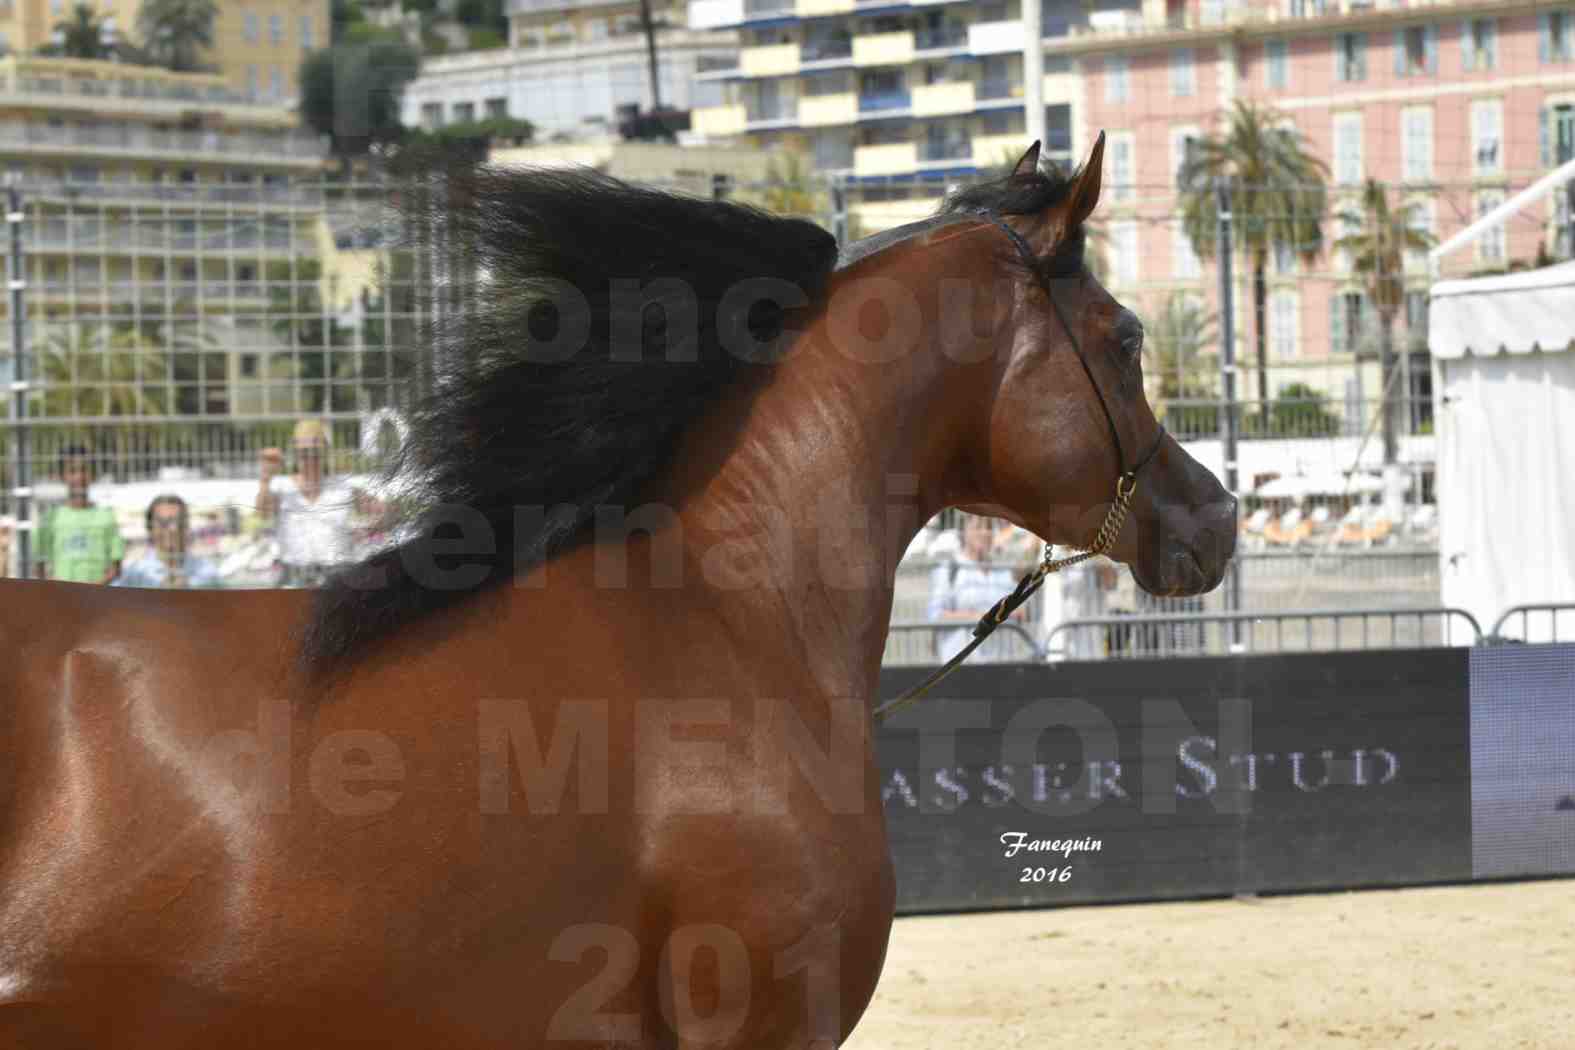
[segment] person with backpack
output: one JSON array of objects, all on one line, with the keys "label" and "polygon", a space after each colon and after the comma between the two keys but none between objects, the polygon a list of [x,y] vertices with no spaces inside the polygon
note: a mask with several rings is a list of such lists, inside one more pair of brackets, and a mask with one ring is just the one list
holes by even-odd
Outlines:
[{"label": "person with backpack", "polygon": [[64,504],[55,506],[43,515],[37,530],[35,576],[51,580],[108,585],[120,574],[126,546],[112,508],[94,506],[88,496],[91,474],[90,454],[82,445],[70,445],[61,452],[59,462],[61,476],[67,487],[68,497]]}]

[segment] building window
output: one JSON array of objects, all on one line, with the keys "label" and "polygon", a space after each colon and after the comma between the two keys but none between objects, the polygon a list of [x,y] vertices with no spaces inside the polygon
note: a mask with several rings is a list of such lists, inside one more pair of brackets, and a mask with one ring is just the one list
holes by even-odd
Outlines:
[{"label": "building window", "polygon": [[1193,50],[1184,48],[1175,50],[1171,53],[1170,68],[1171,93],[1176,97],[1184,97],[1193,96],[1195,89],[1195,68]]},{"label": "building window", "polygon": [[244,11],[243,16],[243,39],[250,43],[257,43],[260,39],[259,20],[257,14],[251,11]]},{"label": "building window", "polygon": [[[1483,231],[1476,243],[1478,260],[1486,264],[1494,264],[1503,263],[1505,256],[1505,239],[1504,224],[1501,222]],[[1504,195],[1500,190],[1482,191],[1478,196],[1477,218],[1480,219],[1504,202]]]},{"label": "building window", "polygon": [[[1436,227],[1436,201],[1430,198],[1412,202],[1406,217],[1408,226],[1415,232],[1433,237]],[[1407,249],[1404,260],[1406,268],[1411,272],[1426,273],[1428,265],[1428,251],[1424,249],[1413,250]]]},{"label": "building window", "polygon": [[1539,56],[1542,62],[1566,62],[1570,60],[1575,49],[1575,30],[1572,30],[1572,12],[1565,10],[1540,13],[1539,18]]},{"label": "building window", "polygon": [[1201,265],[1191,240],[1185,230],[1183,221],[1175,218],[1172,222],[1172,275],[1177,280],[1194,280],[1201,277]]},{"label": "building window", "polygon": [[1284,89],[1288,87],[1288,44],[1284,41],[1270,41],[1265,43],[1265,54],[1267,73],[1267,86],[1272,89]]},{"label": "building window", "polygon": [[475,122],[475,103],[467,102],[453,104],[453,124],[469,124]]},{"label": "building window", "polygon": [[1183,172],[1195,156],[1200,139],[1200,132],[1195,128],[1178,128],[1171,131],[1171,156],[1172,184],[1179,189],[1185,188],[1182,181]]},{"label": "building window", "polygon": [[1134,198],[1135,184],[1134,137],[1131,132],[1119,132],[1109,135],[1109,174],[1113,201],[1118,203],[1129,202]]},{"label": "building window", "polygon": [[1336,355],[1359,354],[1362,348],[1362,338],[1367,304],[1365,295],[1358,292],[1342,292],[1330,297],[1331,326],[1331,353]]},{"label": "building window", "polygon": [[1433,113],[1431,107],[1408,107],[1402,111],[1402,181],[1409,184],[1417,184],[1431,181],[1433,174]]},{"label": "building window", "polygon": [[1363,167],[1362,144],[1362,115],[1358,113],[1341,113],[1334,116],[1335,177],[1337,184],[1354,185],[1361,182]]},{"label": "building window", "polygon": [[1121,222],[1111,224],[1110,228],[1111,267],[1117,286],[1129,286],[1137,284],[1138,274],[1139,229],[1136,222]]},{"label": "building window", "polygon": [[1395,32],[1395,72],[1398,77],[1405,77],[1437,73],[1437,28],[1432,25],[1406,27]]},{"label": "building window", "polygon": [[313,24],[311,15],[301,15],[299,21],[300,38],[303,50],[309,50],[315,48]]},{"label": "building window", "polygon": [[1575,105],[1567,103],[1542,108],[1539,113],[1539,142],[1542,167],[1547,168],[1558,166],[1575,158]]},{"label": "building window", "polygon": [[1298,297],[1295,291],[1282,289],[1273,293],[1270,303],[1269,329],[1271,354],[1277,358],[1286,359],[1298,356],[1299,339],[1298,322]]},{"label": "building window", "polygon": [[1345,33],[1336,35],[1335,45],[1336,63],[1336,80],[1343,82],[1354,82],[1366,80],[1366,59],[1367,39],[1365,33]]},{"label": "building window", "polygon": [[270,42],[275,45],[283,44],[285,38],[283,16],[276,13],[269,15],[269,30]]},{"label": "building window", "polygon": [[1503,170],[1502,145],[1502,101],[1496,100],[1475,100],[1471,105],[1470,115],[1473,174],[1480,175],[1498,174]]},{"label": "building window", "polygon": [[1129,97],[1129,61],[1125,57],[1109,56],[1104,60],[1105,102],[1118,104],[1127,102]]},{"label": "building window", "polygon": [[275,101],[282,99],[285,93],[282,71],[278,66],[270,67],[269,76],[269,84],[270,98]]},{"label": "building window", "polygon": [[1496,66],[1496,19],[1469,19],[1463,24],[1462,37],[1462,53],[1463,69],[1468,72],[1493,70]]},{"label": "building window", "polygon": [[248,98],[252,100],[257,100],[259,93],[259,76],[258,67],[254,65],[248,65],[246,68],[246,90]]},{"label": "building window", "polygon": [[422,126],[427,130],[435,130],[443,125],[443,107],[441,102],[428,102],[421,105],[420,109]]},{"label": "building window", "polygon": [[490,119],[502,119],[508,116],[506,98],[498,97],[484,100],[485,115]]}]

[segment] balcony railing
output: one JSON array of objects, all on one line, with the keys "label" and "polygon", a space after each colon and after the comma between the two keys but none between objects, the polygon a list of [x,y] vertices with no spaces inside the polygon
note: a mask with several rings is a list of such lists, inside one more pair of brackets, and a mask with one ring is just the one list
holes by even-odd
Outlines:
[{"label": "balcony railing", "polygon": [[124,201],[152,200],[180,204],[270,204],[318,207],[324,205],[325,195],[321,187],[303,187],[232,184],[224,185],[202,184],[114,182],[57,182],[23,184],[23,192],[25,197],[64,198],[85,200]]},{"label": "balcony railing", "polygon": [[68,251],[107,250],[121,252],[143,249],[197,252],[254,251],[259,249],[312,254],[316,243],[304,230],[293,236],[289,230],[221,230],[201,233],[176,231],[156,225],[129,226],[117,223],[106,227],[69,229],[62,224],[49,223],[41,228],[23,228],[23,246],[32,251]]},{"label": "balcony railing", "polygon": [[229,104],[266,104],[259,96],[238,91],[225,85],[202,85],[171,83],[167,81],[146,79],[101,79],[70,77],[46,77],[20,76],[15,79],[14,87],[0,80],[0,94],[12,89],[18,92],[89,98],[120,98],[144,100]]},{"label": "balcony railing", "polygon": [[796,14],[796,0],[745,0],[744,9],[744,18],[749,20],[790,16]]},{"label": "balcony railing", "polygon": [[778,103],[773,105],[751,105],[746,107],[746,121],[751,124],[769,122],[792,121],[796,119],[796,111],[793,106],[783,103]]},{"label": "balcony railing", "polygon": [[297,160],[322,160],[327,154],[326,143],[319,137],[289,133],[234,132],[173,130],[123,125],[53,126],[31,122],[9,121],[0,123],[0,147],[36,146],[107,150],[141,154],[223,154]]},{"label": "balcony railing", "polygon": [[723,73],[736,71],[739,67],[739,58],[736,53],[729,55],[702,55],[698,57],[696,65],[697,73]]},{"label": "balcony railing", "polygon": [[863,94],[859,95],[859,111],[864,112],[871,112],[906,109],[911,106],[911,95],[906,91],[891,91],[877,93]]}]

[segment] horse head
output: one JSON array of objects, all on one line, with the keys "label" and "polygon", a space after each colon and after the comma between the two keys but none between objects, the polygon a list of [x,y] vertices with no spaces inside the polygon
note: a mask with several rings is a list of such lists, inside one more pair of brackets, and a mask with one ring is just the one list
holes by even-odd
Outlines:
[{"label": "horse head", "polygon": [[948,350],[966,359],[970,341],[990,344],[972,383],[959,384],[958,393],[989,406],[972,441],[970,484],[974,497],[954,500],[966,509],[1008,518],[1050,542],[1091,549],[1119,491],[1132,490],[1129,516],[1104,552],[1129,565],[1139,586],[1159,596],[1207,592],[1220,582],[1236,543],[1237,500],[1160,425],[1145,397],[1142,370],[1144,327],[1136,315],[1114,298],[1090,272],[1083,259],[1084,225],[1099,203],[1104,138],[1101,133],[1086,164],[1070,177],[1039,171],[1037,142],[1003,182],[955,195],[948,210],[974,212],[990,227],[969,240],[985,257],[976,262],[996,280],[1010,280],[1010,294],[998,297],[990,337],[970,332]]}]

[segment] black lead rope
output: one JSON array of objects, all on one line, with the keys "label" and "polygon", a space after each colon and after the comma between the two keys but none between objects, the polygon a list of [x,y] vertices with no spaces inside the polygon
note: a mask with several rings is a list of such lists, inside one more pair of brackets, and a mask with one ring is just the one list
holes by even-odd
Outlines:
[{"label": "black lead rope", "polygon": [[1109,426],[1120,469],[1116,484],[1116,498],[1092,545],[1081,553],[1052,561],[1053,546],[1047,543],[1041,563],[1019,581],[1015,589],[992,606],[974,625],[972,641],[918,685],[875,709],[874,717],[881,720],[895,710],[919,699],[958,666],[1039,589],[1046,577],[1052,573],[1105,552],[1114,542],[1124,522],[1137,482],[1137,475],[1157,453],[1165,433],[1163,426],[1159,427],[1153,446],[1130,470],[1126,469],[1124,449],[1112,414],[1072,328],[1051,289],[1041,276],[1030,247],[1021,235],[994,213],[982,211],[981,216],[1005,233],[1046,294],[1096,395]]}]

